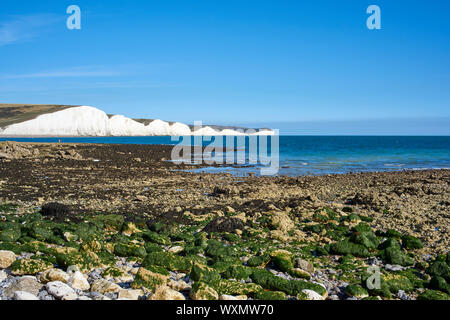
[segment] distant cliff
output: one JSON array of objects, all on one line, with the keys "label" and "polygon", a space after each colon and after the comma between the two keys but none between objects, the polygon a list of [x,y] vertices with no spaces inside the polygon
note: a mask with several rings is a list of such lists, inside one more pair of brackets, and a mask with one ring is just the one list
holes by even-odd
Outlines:
[{"label": "distant cliff", "polygon": [[[243,135],[242,131],[235,127],[207,126],[197,128],[178,122],[168,122],[156,119],[133,119],[120,115],[108,115],[103,111],[97,108],[89,106],[43,105],[26,105],[0,104],[0,136],[7,137],[21,136],[25,137],[98,136],[175,136],[198,135]],[[262,129],[253,134],[266,135],[274,134],[270,129]]]}]

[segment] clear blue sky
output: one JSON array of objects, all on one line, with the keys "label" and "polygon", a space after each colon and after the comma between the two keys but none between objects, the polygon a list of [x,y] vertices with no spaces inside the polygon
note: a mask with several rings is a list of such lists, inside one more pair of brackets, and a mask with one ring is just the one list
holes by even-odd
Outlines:
[{"label": "clear blue sky", "polygon": [[[109,113],[187,122],[202,120],[207,123],[270,126],[282,129],[282,133],[317,134],[450,134],[450,1],[392,0],[267,1],[257,0],[149,0],[104,0],[39,1],[1,0],[0,5],[0,102],[19,103],[81,104],[97,106]],[[82,9],[82,30],[66,29],[66,8],[73,3]],[[380,5],[382,30],[366,29],[366,8],[372,4]]]}]

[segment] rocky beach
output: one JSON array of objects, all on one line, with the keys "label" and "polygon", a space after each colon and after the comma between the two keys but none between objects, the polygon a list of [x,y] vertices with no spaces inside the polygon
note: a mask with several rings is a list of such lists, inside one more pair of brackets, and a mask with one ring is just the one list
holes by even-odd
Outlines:
[{"label": "rocky beach", "polygon": [[[450,292],[449,220],[450,216],[450,170],[425,170],[294,177],[235,176],[224,173],[213,174],[188,171],[198,166],[178,165],[170,161],[171,146],[154,145],[59,144],[0,142],[0,300],[184,300],[354,300],[368,299],[427,300],[449,300]],[[379,285],[372,286],[373,270],[378,270]]]}]

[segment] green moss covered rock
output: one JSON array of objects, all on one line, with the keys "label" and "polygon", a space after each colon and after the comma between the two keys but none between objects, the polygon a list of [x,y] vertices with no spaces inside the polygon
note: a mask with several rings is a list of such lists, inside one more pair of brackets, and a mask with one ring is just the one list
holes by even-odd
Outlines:
[{"label": "green moss covered rock", "polygon": [[240,236],[236,235],[238,234],[228,233],[224,233],[223,235],[223,239],[228,241],[231,242],[239,242],[241,240]]},{"label": "green moss covered rock", "polygon": [[19,224],[15,223],[6,223],[2,222],[1,224],[0,222],[0,241],[9,242],[14,242],[18,240],[21,236],[21,229]]},{"label": "green moss covered rock", "polygon": [[194,242],[195,246],[200,247],[204,249],[208,246],[208,243],[207,236],[206,232],[200,232],[195,235],[195,240]]},{"label": "green moss covered rock", "polygon": [[226,258],[232,257],[237,255],[238,252],[234,246],[225,246],[223,243],[213,239],[209,240],[208,239],[208,244],[205,250],[205,254],[210,257],[217,260],[222,260]]},{"label": "green moss covered rock", "polygon": [[408,293],[414,290],[414,286],[412,282],[405,276],[400,274],[388,274],[384,276],[383,277],[384,281],[388,287],[391,293],[396,294],[397,294],[399,290],[402,290]]},{"label": "green moss covered rock", "polygon": [[160,252],[164,250],[158,245],[154,243],[148,242],[147,241],[144,245],[144,249],[145,249],[147,253],[156,252]]},{"label": "green moss covered rock", "polygon": [[37,259],[21,259],[13,262],[10,268],[13,275],[36,275],[36,274],[52,268],[53,266],[52,264],[46,261],[41,260]]},{"label": "green moss covered rock", "polygon": [[22,252],[21,247],[20,245],[14,242],[12,242],[6,241],[8,242],[0,242],[0,250],[11,251],[15,253],[15,254],[19,254]]},{"label": "green moss covered rock", "polygon": [[295,296],[299,293],[304,289],[312,290],[318,293],[323,296],[327,295],[326,289],[321,286],[317,284],[301,280],[289,280],[276,276],[270,272],[266,270],[261,269],[257,269],[252,273],[251,278],[254,283],[261,285],[265,289],[285,292],[291,296]]},{"label": "green moss covered rock", "polygon": [[435,261],[428,267],[427,272],[429,275],[434,276],[442,277],[448,281],[450,278],[450,268],[447,264],[446,262],[440,261]]},{"label": "green moss covered rock", "polygon": [[371,255],[369,251],[364,245],[358,244],[351,242],[347,239],[342,241],[335,243],[331,246],[330,251],[332,254],[341,255],[346,255],[350,254],[354,256],[361,257],[368,257]]},{"label": "green moss covered rock", "polygon": [[203,282],[196,282],[192,287],[190,294],[190,298],[194,300],[218,300],[219,296],[217,292],[211,287],[205,283]]},{"label": "green moss covered rock", "polygon": [[201,281],[207,283],[214,282],[218,282],[221,278],[220,274],[214,269],[206,266],[201,265],[197,263],[194,263],[190,274],[190,278],[194,281]]},{"label": "green moss covered rock", "polygon": [[299,268],[294,268],[288,271],[288,273],[292,276],[296,278],[308,279],[308,281],[311,277],[310,273],[306,271]]},{"label": "green moss covered rock", "polygon": [[125,222],[122,226],[121,233],[127,236],[131,236],[137,233],[143,232],[136,226],[137,225],[133,222]]},{"label": "green moss covered rock", "polygon": [[99,235],[100,231],[96,226],[88,224],[81,224],[77,227],[73,229],[73,233],[77,236],[79,240],[87,241],[95,238]]},{"label": "green moss covered rock", "polygon": [[144,287],[153,291],[159,286],[165,285],[169,279],[169,273],[163,268],[156,266],[150,266],[147,268],[140,267],[131,286],[134,289],[138,289]]},{"label": "green moss covered rock", "polygon": [[373,231],[371,227],[366,223],[362,222],[352,228],[352,231],[358,233],[373,233]]},{"label": "green moss covered rock", "polygon": [[56,258],[57,264],[62,268],[67,268],[74,265],[78,267],[82,272],[87,272],[97,267],[103,266],[98,255],[92,252],[78,252],[74,251],[76,252],[57,253]]},{"label": "green moss covered rock", "polygon": [[423,248],[423,244],[421,240],[415,237],[408,235],[406,235],[402,237],[402,244],[405,249],[421,249]]},{"label": "green moss covered rock", "polygon": [[240,265],[241,263],[239,259],[234,257],[227,257],[229,258],[219,259],[213,259],[211,262],[211,267],[212,267],[218,271],[219,273],[223,273],[227,271],[230,267],[237,265]]},{"label": "green moss covered rock", "polygon": [[113,230],[119,232],[122,230],[122,226],[124,222],[124,216],[120,215],[112,214],[108,214],[110,215],[98,215],[92,218],[92,221],[97,224],[100,228],[104,228],[106,230]]},{"label": "green moss covered rock", "polygon": [[279,270],[283,272],[288,272],[293,269],[294,266],[293,263],[291,255],[289,252],[279,251],[275,251],[272,255],[271,261],[275,266]]},{"label": "green moss covered rock", "polygon": [[379,241],[375,234],[369,232],[363,233],[354,232],[351,238],[351,241],[355,243],[360,244],[369,249],[376,249],[379,245]]},{"label": "green moss covered rock", "polygon": [[405,266],[410,266],[414,265],[414,259],[409,256],[401,251],[401,249],[394,247],[389,247],[385,249],[383,254],[385,262],[391,264]]},{"label": "green moss covered rock", "polygon": [[371,282],[369,288],[369,277],[373,276],[374,275],[368,272],[364,272],[362,276],[362,286],[367,289],[371,296],[377,296],[384,297],[389,299],[392,298],[391,290],[384,279],[384,277],[380,275],[380,278],[379,287],[376,287],[376,282]]},{"label": "green moss covered rock", "polygon": [[146,249],[144,246],[132,244],[127,244],[119,243],[114,246],[114,254],[121,257],[137,257],[142,258],[146,257],[147,253]]},{"label": "green moss covered rock", "polygon": [[262,290],[264,291],[260,291],[255,294],[254,298],[258,300],[264,300],[268,301],[273,300],[287,300],[287,297],[285,293],[280,291],[268,291]]},{"label": "green moss covered rock", "polygon": [[349,296],[351,297],[362,298],[368,297],[369,295],[368,291],[362,287],[358,285],[356,285],[350,284],[352,285],[348,285],[345,289],[345,293]]},{"label": "green moss covered rock", "polygon": [[116,267],[108,267],[102,272],[102,276],[105,278],[117,278],[122,276],[125,274],[124,271]]},{"label": "green moss covered rock", "polygon": [[191,261],[183,257],[173,254],[166,252],[151,252],[143,259],[142,265],[145,269],[151,266],[159,266],[164,268],[167,270],[176,271],[180,271],[189,272],[192,266]]},{"label": "green moss covered rock", "polygon": [[433,289],[441,291],[445,293],[450,294],[450,286],[444,278],[437,276],[433,276],[429,284],[430,288]]},{"label": "green moss covered rock", "polygon": [[403,235],[399,232],[393,229],[388,229],[384,234],[385,237],[390,238],[395,238],[400,239],[402,236]]},{"label": "green moss covered rock", "polygon": [[400,243],[394,238],[389,238],[387,239],[379,245],[379,249],[381,250],[392,247],[392,248],[401,249]]},{"label": "green moss covered rock", "polygon": [[417,299],[418,300],[450,300],[450,296],[447,294],[443,292],[434,290],[426,290],[426,291],[419,295]]},{"label": "green moss covered rock", "polygon": [[219,295],[225,294],[226,295],[252,295],[262,290],[262,288],[260,285],[253,283],[244,283],[237,281],[222,279],[216,283],[212,284],[213,288],[217,291]]},{"label": "green moss covered rock", "polygon": [[84,240],[80,248],[80,251],[89,252],[89,251],[92,252],[97,253],[101,251],[102,249],[102,245],[99,241],[94,239],[90,239],[90,240]]},{"label": "green moss covered rock", "polygon": [[422,288],[424,287],[425,279],[424,281],[423,276],[421,273],[414,269],[411,268],[409,269],[397,272],[395,273],[401,275],[409,279],[409,280],[412,284],[414,288]]},{"label": "green moss covered rock", "polygon": [[252,273],[252,269],[251,268],[240,265],[231,265],[224,273],[224,277],[228,279],[245,280],[249,278]]},{"label": "green moss covered rock", "polygon": [[141,234],[142,238],[146,241],[162,245],[166,245],[170,243],[170,241],[168,237],[151,231],[147,231],[147,232]]},{"label": "green moss covered rock", "polygon": [[342,218],[342,221],[348,221],[353,222],[361,220],[360,216],[354,213],[350,213],[350,214]]},{"label": "green moss covered rock", "polygon": [[249,258],[247,262],[247,265],[250,267],[264,267],[269,263],[271,258],[270,257],[269,255],[263,254],[265,255],[254,256]]}]

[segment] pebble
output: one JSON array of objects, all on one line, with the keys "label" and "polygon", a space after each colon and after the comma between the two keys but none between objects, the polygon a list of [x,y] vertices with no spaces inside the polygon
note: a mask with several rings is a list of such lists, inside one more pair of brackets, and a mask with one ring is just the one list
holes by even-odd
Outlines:
[{"label": "pebble", "polygon": [[294,261],[294,266],[310,273],[314,272],[314,267],[312,263],[308,261],[301,258],[296,258]]},{"label": "pebble", "polygon": [[383,264],[382,260],[378,259],[377,257],[373,257],[373,258],[368,259],[367,263],[368,265],[372,265],[379,266]]},{"label": "pebble", "polygon": [[411,298],[406,294],[404,290],[399,290],[397,295],[399,299],[404,300],[411,300]]},{"label": "pebble", "polygon": [[130,273],[133,275],[136,275],[139,269],[139,267],[133,267],[130,269]]},{"label": "pebble", "polygon": [[69,266],[66,271],[69,275],[73,274],[78,271],[79,273],[80,271],[80,270],[78,266],[74,265],[70,266]]},{"label": "pebble", "polygon": [[16,259],[16,254],[15,256],[14,252],[5,250],[0,250],[0,269],[5,269],[11,266],[11,265]]},{"label": "pebble", "polygon": [[60,281],[66,283],[67,283],[70,277],[67,273],[61,270],[57,269],[49,269],[40,274],[39,279],[40,282],[44,284],[49,283],[47,282]]},{"label": "pebble", "polygon": [[90,289],[90,285],[88,281],[85,278],[83,274],[79,271],[75,271],[71,277],[69,278],[68,283],[72,288],[77,289],[82,291],[86,291]]},{"label": "pebble", "polygon": [[175,247],[171,247],[168,251],[169,253],[173,253],[176,254],[181,252],[185,249],[181,246],[173,246]]},{"label": "pebble", "polygon": [[316,292],[312,290],[306,289],[305,288],[302,292],[307,295],[308,300],[323,300],[325,299],[321,295]]},{"label": "pebble", "polygon": [[18,291],[14,292],[14,300],[39,300],[39,298],[35,295],[32,294],[25,291]]},{"label": "pebble", "polygon": [[103,295],[112,300],[117,300],[118,298],[118,293],[117,293],[110,292],[106,293]]},{"label": "pebble", "polygon": [[168,284],[169,287],[175,290],[180,291],[190,290],[191,289],[191,285],[182,280],[177,281],[171,280],[170,280]]},{"label": "pebble", "polygon": [[179,292],[170,288],[170,287],[163,285],[164,286],[159,286],[155,291],[148,299],[149,300],[185,300],[185,297]]},{"label": "pebble", "polygon": [[93,282],[97,280],[103,279],[99,271],[95,270],[88,273],[89,280]]},{"label": "pebble", "polygon": [[407,268],[405,268],[399,265],[394,265],[386,264],[385,267],[386,270],[389,271],[394,271],[392,272],[401,271]]},{"label": "pebble", "polygon": [[110,298],[97,292],[92,292],[94,293],[90,296],[92,299],[93,300],[111,300]]},{"label": "pebble", "polygon": [[117,293],[122,289],[118,285],[112,282],[108,281],[104,279],[98,279],[92,283],[90,290],[93,292],[98,292],[103,295],[107,293]]},{"label": "pebble", "polygon": [[224,301],[231,300],[238,300],[240,299],[236,297],[231,295],[221,295],[219,298],[219,300],[226,300]]},{"label": "pebble", "polygon": [[175,275],[175,279],[178,280],[182,279],[186,277],[186,274],[184,273],[176,273]]},{"label": "pebble", "polygon": [[121,289],[118,294],[118,299],[139,300],[139,297],[143,296],[143,291],[138,289],[136,290],[129,290]]},{"label": "pebble", "polygon": [[136,197],[136,201],[138,201],[143,202],[148,200],[149,199],[145,196],[141,195],[137,195]]},{"label": "pebble", "polygon": [[4,270],[0,270],[0,282],[2,282],[7,279],[8,275],[7,274]]},{"label": "pebble", "polygon": [[52,301],[50,300],[54,300],[56,299],[45,290],[41,290],[38,295],[38,298],[41,300],[47,300]]},{"label": "pebble", "polygon": [[46,288],[48,292],[56,298],[62,300],[76,300],[78,297],[74,290],[68,285],[60,281],[53,281],[55,282],[50,282],[46,284]]},{"label": "pebble", "polygon": [[[14,296],[14,292],[18,291],[22,291],[27,292],[34,295],[37,295],[43,286],[44,285],[40,284],[34,276],[22,276],[24,277],[20,277],[10,286],[4,290],[4,295],[9,298],[11,298]],[[12,279],[13,282],[16,279]]]}]

